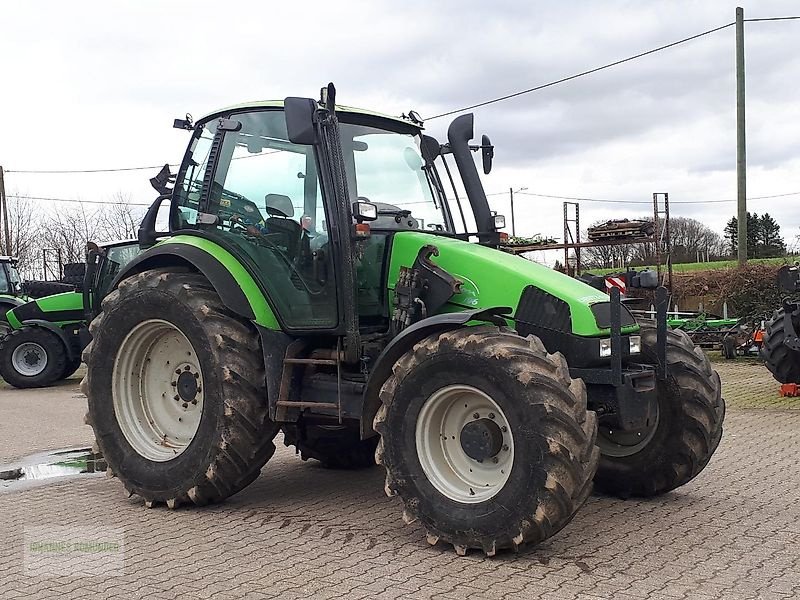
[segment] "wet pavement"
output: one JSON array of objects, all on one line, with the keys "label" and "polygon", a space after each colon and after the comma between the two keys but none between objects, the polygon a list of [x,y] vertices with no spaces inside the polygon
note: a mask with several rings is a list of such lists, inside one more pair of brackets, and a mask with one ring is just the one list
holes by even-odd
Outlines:
[{"label": "wet pavement", "polygon": [[[381,469],[350,472],[329,471],[302,461],[282,445],[254,484],[221,505],[197,509],[146,508],[136,497],[128,498],[118,481],[99,474],[90,454],[89,428],[81,425],[86,401],[76,402],[70,385],[58,388],[45,405],[38,399],[26,407],[27,393],[10,397],[0,389],[0,419],[7,431],[38,432],[22,443],[0,439],[0,470],[56,476],[18,481],[0,478],[0,598],[234,598],[329,599],[388,598],[617,599],[795,599],[800,593],[800,399],[779,399],[778,386],[763,367],[752,361],[717,363],[730,405],[723,442],[706,470],[693,482],[658,499],[623,501],[594,495],[567,528],[543,544],[519,554],[505,553],[491,560],[474,553],[460,559],[450,548],[426,545],[421,529],[402,524],[400,503],[383,495]],[[67,454],[33,451],[63,448],[64,428],[78,441]],[[61,550],[67,547],[87,558],[64,569]],[[8,414],[23,415],[23,424],[8,425]]]}]

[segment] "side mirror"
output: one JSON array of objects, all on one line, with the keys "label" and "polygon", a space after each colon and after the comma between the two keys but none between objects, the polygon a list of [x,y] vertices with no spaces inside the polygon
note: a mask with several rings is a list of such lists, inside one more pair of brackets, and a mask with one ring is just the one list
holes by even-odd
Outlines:
[{"label": "side mirror", "polygon": [[284,109],[288,138],[290,142],[303,145],[313,145],[318,143],[317,131],[314,125],[314,120],[317,109],[317,104],[313,99],[297,97],[287,97],[284,101]]},{"label": "side mirror", "polygon": [[491,144],[490,138],[486,135],[482,135],[481,143],[483,172],[488,175],[491,171],[494,153],[494,148]]},{"label": "side mirror", "polygon": [[353,216],[359,224],[365,221],[375,221],[378,217],[378,207],[374,204],[367,201],[360,200],[352,204],[352,210]]},{"label": "side mirror", "polygon": [[423,135],[421,145],[421,152],[426,163],[432,164],[441,153],[441,145],[433,136]]},{"label": "side mirror", "polygon": [[[164,201],[172,214],[171,196],[167,193],[156,198],[147,211],[140,225],[137,236],[139,243],[142,248],[148,248],[155,244],[158,238],[164,235],[168,235],[169,231],[158,231],[156,227],[162,224],[158,222],[164,220],[159,218]],[[168,223],[169,229],[172,229],[172,222]],[[173,221],[170,213],[169,221]]]}]

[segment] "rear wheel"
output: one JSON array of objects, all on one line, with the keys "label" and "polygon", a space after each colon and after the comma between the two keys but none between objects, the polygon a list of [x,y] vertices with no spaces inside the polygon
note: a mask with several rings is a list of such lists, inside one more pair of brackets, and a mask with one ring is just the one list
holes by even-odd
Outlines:
[{"label": "rear wheel", "polygon": [[736,350],[736,340],[732,337],[725,337],[722,342],[722,354],[725,359],[735,359],[737,355]]},{"label": "rear wheel", "polygon": [[148,506],[164,501],[171,509],[183,503],[204,504],[221,500],[239,491],[254,480],[275,449],[272,440],[278,428],[269,420],[259,337],[246,322],[228,311],[204,277],[194,274],[151,269],[126,280],[104,300],[102,313],[91,323],[92,340],[83,355],[89,369],[81,387],[89,399],[89,419],[107,464],[129,491],[143,498]]},{"label": "rear wheel", "polygon": [[[624,498],[632,496],[648,497],[665,493],[687,483],[703,470],[718,446],[721,439],[725,409],[719,377],[700,348],[695,346],[684,331],[670,329],[667,334],[667,380],[657,382],[657,413],[648,427],[638,431],[617,431],[601,424],[598,430],[598,445],[601,451],[600,463],[595,478],[595,486],[599,491]],[[655,365],[657,361],[656,346],[656,328],[653,321],[641,322],[642,350],[642,362]]]},{"label": "rear wheel", "polygon": [[586,391],[582,380],[572,380],[562,354],[548,354],[537,337],[522,338],[508,330],[482,325],[439,334],[424,339],[396,363],[380,394],[382,405],[373,424],[381,436],[375,459],[386,468],[386,494],[399,494],[405,503],[404,520],[408,523],[418,520],[427,529],[429,544],[440,540],[452,544],[460,555],[475,547],[490,555],[503,548],[518,549],[523,543],[537,543],[555,534],[568,523],[589,495],[598,458],[595,414],[586,410]]},{"label": "rear wheel", "polygon": [[762,347],[760,353],[768,369],[779,383],[800,383],[800,352],[791,349],[785,345],[785,320],[793,318],[791,314],[787,314],[783,309],[779,309],[771,320],[766,323]]},{"label": "rear wheel", "polygon": [[66,350],[61,340],[53,333],[40,327],[26,326],[19,329],[13,330],[0,340],[0,375],[10,384],[18,388],[46,387],[61,379],[66,363]]}]

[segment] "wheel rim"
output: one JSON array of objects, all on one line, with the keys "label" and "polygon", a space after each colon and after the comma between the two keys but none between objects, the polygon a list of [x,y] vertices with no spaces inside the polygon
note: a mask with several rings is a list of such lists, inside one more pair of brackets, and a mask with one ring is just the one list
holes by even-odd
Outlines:
[{"label": "wheel rim", "polygon": [[129,332],[117,351],[112,378],[113,404],[118,424],[127,441],[140,456],[153,461],[164,462],[179,456],[190,444],[198,430],[203,408],[203,376],[196,353],[186,336],[173,324],[163,320],[152,319],[140,323]]},{"label": "wheel rim", "polygon": [[457,502],[471,504],[482,502],[493,497],[502,490],[511,473],[514,457],[514,446],[512,430],[503,411],[491,397],[474,387],[460,384],[448,386],[437,391],[426,400],[417,418],[415,437],[418,459],[429,481],[437,490],[448,498]]},{"label": "wheel rim", "polygon": [[614,457],[627,457],[636,454],[649,444],[658,429],[659,419],[658,403],[656,403],[656,411],[652,424],[641,429],[628,431],[618,430],[603,424],[599,424],[598,431],[597,444],[603,455]]},{"label": "wheel rim", "polygon": [[32,342],[25,342],[16,347],[12,353],[12,363],[15,370],[23,376],[32,377],[41,374],[47,366],[48,359],[47,352],[40,344]]}]

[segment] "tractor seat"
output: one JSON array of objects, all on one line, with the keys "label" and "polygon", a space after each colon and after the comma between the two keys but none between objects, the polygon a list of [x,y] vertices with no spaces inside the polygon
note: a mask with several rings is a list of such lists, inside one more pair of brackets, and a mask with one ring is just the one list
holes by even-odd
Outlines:
[{"label": "tractor seat", "polygon": [[299,251],[303,231],[299,222],[292,219],[294,215],[294,210],[291,199],[287,195],[277,194],[267,194],[265,198],[268,217],[265,221],[266,229],[269,234],[275,234],[280,240],[279,245],[285,247],[289,256],[296,257]]}]

